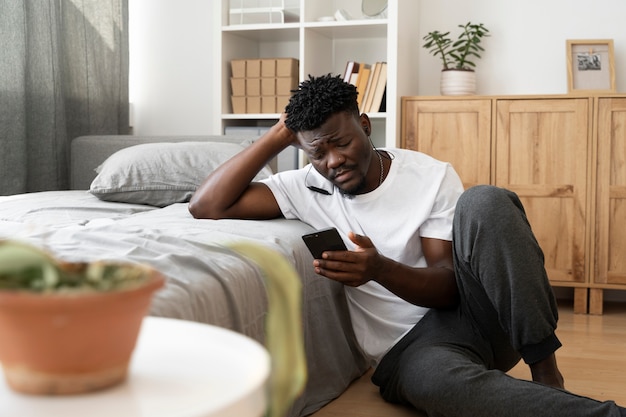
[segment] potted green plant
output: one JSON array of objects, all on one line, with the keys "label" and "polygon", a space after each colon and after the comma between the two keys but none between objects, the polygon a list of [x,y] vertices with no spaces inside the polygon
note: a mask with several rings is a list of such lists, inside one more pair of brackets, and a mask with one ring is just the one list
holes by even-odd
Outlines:
[{"label": "potted green plant", "polygon": [[7,383],[15,391],[31,394],[73,394],[96,390],[121,383],[126,377],[129,364],[143,318],[147,313],[153,293],[164,285],[164,277],[152,268],[141,265],[106,262],[74,263],[57,260],[41,249],[14,241],[0,241],[0,345],[0,358]]},{"label": "potted green plant", "polygon": [[476,85],[474,68],[475,68],[474,58],[480,58],[484,49],[480,44],[483,38],[489,36],[489,30],[481,23],[476,25],[469,22],[464,25],[458,25],[462,30],[454,42],[450,37],[450,32],[431,31],[423,38],[425,42],[423,46],[434,56],[440,58],[443,64],[441,82],[441,94],[446,95],[455,95],[474,94]]}]

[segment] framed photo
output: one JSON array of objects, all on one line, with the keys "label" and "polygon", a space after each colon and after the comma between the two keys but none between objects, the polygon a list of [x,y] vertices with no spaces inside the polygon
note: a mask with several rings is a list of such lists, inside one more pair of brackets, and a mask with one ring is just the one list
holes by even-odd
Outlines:
[{"label": "framed photo", "polygon": [[615,78],[613,39],[606,39],[604,40],[567,40],[567,62],[568,84],[568,92],[615,92]]}]

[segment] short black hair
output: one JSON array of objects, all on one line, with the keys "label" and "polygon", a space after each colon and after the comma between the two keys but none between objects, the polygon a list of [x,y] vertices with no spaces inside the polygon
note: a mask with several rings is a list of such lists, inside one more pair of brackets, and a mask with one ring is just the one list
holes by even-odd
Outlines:
[{"label": "short black hair", "polygon": [[335,76],[329,74],[317,77],[311,76],[300,84],[298,89],[292,91],[292,95],[285,109],[287,116],[284,124],[293,132],[308,131],[318,128],[332,115],[342,111],[353,113],[358,117],[359,113],[357,98],[357,90],[355,86],[344,81],[340,75]]}]

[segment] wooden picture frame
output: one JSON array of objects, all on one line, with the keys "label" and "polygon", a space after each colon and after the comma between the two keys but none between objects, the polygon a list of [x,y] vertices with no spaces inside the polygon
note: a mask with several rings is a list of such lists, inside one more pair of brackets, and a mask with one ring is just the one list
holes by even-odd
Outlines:
[{"label": "wooden picture frame", "polygon": [[613,39],[598,39],[596,40],[567,40],[566,44],[567,48],[568,93],[583,92],[615,92],[615,78]]}]

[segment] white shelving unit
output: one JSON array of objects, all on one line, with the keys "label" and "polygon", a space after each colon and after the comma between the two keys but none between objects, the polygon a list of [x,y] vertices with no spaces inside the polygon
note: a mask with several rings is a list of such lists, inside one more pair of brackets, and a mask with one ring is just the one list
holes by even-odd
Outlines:
[{"label": "white shelving unit", "polygon": [[[299,80],[305,80],[309,74],[317,76],[329,73],[342,74],[349,60],[373,64],[378,61],[387,61],[388,68],[386,112],[368,113],[373,125],[372,139],[377,146],[395,147],[400,145],[400,96],[417,95],[417,55],[422,42],[418,37],[417,20],[418,2],[414,0],[389,0],[387,17],[383,19],[365,18],[361,11],[361,0],[297,0],[299,18],[298,22],[247,24],[230,25],[230,4],[228,0],[222,0],[221,57],[221,112],[222,130],[230,126],[268,127],[275,123],[280,114],[232,114],[230,78],[231,74],[230,61],[234,59],[277,58],[295,58],[299,60]],[[344,9],[353,19],[342,21],[321,21],[323,17],[334,16],[338,9]]]}]

